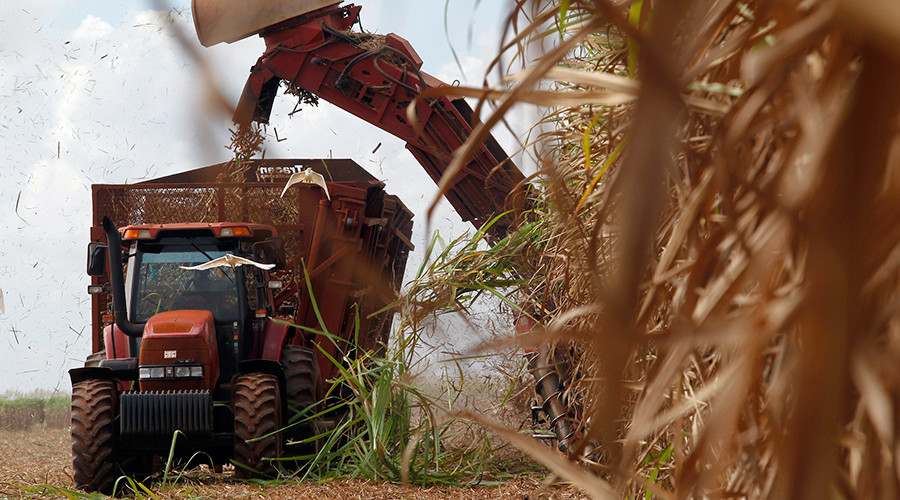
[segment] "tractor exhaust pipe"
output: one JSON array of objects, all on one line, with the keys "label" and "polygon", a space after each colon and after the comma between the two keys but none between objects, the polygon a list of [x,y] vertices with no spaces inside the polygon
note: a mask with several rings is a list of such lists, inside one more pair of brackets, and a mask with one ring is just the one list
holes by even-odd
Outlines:
[{"label": "tractor exhaust pipe", "polygon": [[121,258],[122,254],[121,238],[118,229],[109,217],[103,217],[102,224],[107,238],[109,262],[109,274],[112,291],[114,317],[116,326],[125,334],[132,337],[142,337],[144,325],[132,323],[128,320],[125,296],[124,277]]}]

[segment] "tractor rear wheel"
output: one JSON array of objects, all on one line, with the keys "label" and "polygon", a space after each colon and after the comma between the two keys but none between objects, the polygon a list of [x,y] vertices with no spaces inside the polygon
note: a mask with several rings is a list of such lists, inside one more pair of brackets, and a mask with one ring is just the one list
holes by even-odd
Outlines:
[{"label": "tractor rear wheel", "polygon": [[115,458],[115,432],[114,425],[116,406],[116,391],[114,382],[109,380],[86,380],[73,385],[71,408],[71,433],[73,468],[73,477],[77,488],[90,492],[95,491],[110,495],[118,476]]},{"label": "tractor rear wheel", "polygon": [[86,358],[84,366],[87,367],[97,367],[100,365],[100,361],[107,359],[106,349],[93,353]]},{"label": "tractor rear wheel", "polygon": [[234,450],[235,476],[239,478],[250,478],[275,475],[277,471],[272,460],[281,457],[283,435],[280,431],[282,424],[281,398],[278,380],[274,375],[259,373],[241,374],[235,378],[233,397],[234,425]]},{"label": "tractor rear wheel", "polygon": [[[293,420],[304,420],[316,413],[323,397],[322,392],[321,374],[315,353],[311,348],[294,345],[285,345],[282,350],[281,363],[284,370],[286,386],[286,400],[289,407],[287,414],[289,420],[285,438],[295,442],[314,436],[318,434],[318,428],[314,421],[308,421],[298,424],[291,425]],[[290,446],[287,450],[288,454],[296,456],[316,453],[320,447],[320,442],[316,441]]]}]

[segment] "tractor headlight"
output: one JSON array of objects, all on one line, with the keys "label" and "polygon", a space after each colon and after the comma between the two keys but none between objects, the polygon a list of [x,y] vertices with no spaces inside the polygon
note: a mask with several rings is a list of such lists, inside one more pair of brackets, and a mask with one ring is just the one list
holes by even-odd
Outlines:
[{"label": "tractor headlight", "polygon": [[203,378],[204,372],[202,365],[168,365],[164,366],[145,366],[139,367],[139,379],[144,380],[175,379],[190,379]]}]

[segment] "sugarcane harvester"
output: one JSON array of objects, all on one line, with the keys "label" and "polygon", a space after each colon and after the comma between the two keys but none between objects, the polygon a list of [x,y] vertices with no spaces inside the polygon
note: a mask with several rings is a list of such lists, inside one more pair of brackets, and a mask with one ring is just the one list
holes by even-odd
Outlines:
[{"label": "sugarcane harvester", "polygon": [[[206,46],[235,41],[258,33],[266,43],[265,53],[252,68],[236,110],[235,122],[245,125],[252,121],[268,123],[274,100],[282,83],[292,92],[321,98],[405,141],[406,147],[436,183],[441,179],[454,153],[471,135],[476,117],[465,100],[441,96],[416,100],[414,116],[418,124],[410,123],[407,117],[409,104],[425,89],[447,85],[422,70],[422,60],[406,40],[394,34],[383,36],[352,32],[351,28],[358,22],[361,7],[352,4],[341,6],[339,2],[306,0],[281,3],[277,12],[261,8],[257,16],[247,12],[243,2],[236,0],[195,0],[193,4],[195,25],[201,43]],[[472,155],[445,195],[462,219],[479,228],[496,216],[512,211],[488,229],[488,237],[496,241],[509,235],[516,213],[524,203],[524,177],[493,136],[489,136]]]},{"label": "sugarcane harvester", "polygon": [[[73,475],[78,488],[109,493],[118,475],[153,473],[154,457],[167,454],[175,434],[175,455],[220,464],[231,459],[240,478],[276,473],[274,459],[315,451],[316,422],[295,417],[316,413],[326,382],[338,373],[332,361],[386,344],[393,312],[387,307],[397,295],[411,244],[411,214],[399,200],[383,191],[384,185],[351,161],[252,160],[246,163],[242,182],[223,182],[225,163],[134,185],[94,185],[94,222],[88,254],[88,272],[92,277],[93,353],[82,368],[71,370]],[[293,92],[317,96],[399,137],[436,183],[442,178],[456,150],[469,138],[477,119],[465,100],[443,96],[415,99],[425,89],[446,85],[421,70],[422,61],[406,41],[393,34],[384,37],[351,31],[359,16],[360,6],[313,0],[266,3],[251,9],[242,1],[194,0],[193,13],[199,40],[206,46],[258,34],[266,41],[266,52],[253,67],[236,111],[236,123],[267,122],[281,81]],[[444,195],[463,219],[479,227],[491,222],[486,239],[496,242],[509,235],[524,204],[525,177],[491,136],[471,155]],[[277,172],[312,180],[287,190]],[[559,398],[558,378],[556,387],[537,388],[550,401]],[[562,424],[555,427],[561,443],[570,438],[571,426]],[[409,105],[414,102],[417,125],[406,119]],[[565,414],[550,414],[552,422],[566,422]],[[546,405],[544,410],[560,413],[559,405]]]}]

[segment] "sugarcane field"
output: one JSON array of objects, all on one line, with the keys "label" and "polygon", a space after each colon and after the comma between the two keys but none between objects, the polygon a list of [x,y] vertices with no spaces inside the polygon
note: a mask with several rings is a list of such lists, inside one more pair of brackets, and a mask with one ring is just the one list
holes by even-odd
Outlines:
[{"label": "sugarcane field", "polygon": [[674,0],[390,0],[168,0],[81,2],[11,0],[0,7],[0,140],[7,157],[0,179],[0,346],[6,374],[0,378],[0,498],[645,499],[851,499],[900,497],[900,96],[900,7],[895,2]]}]

